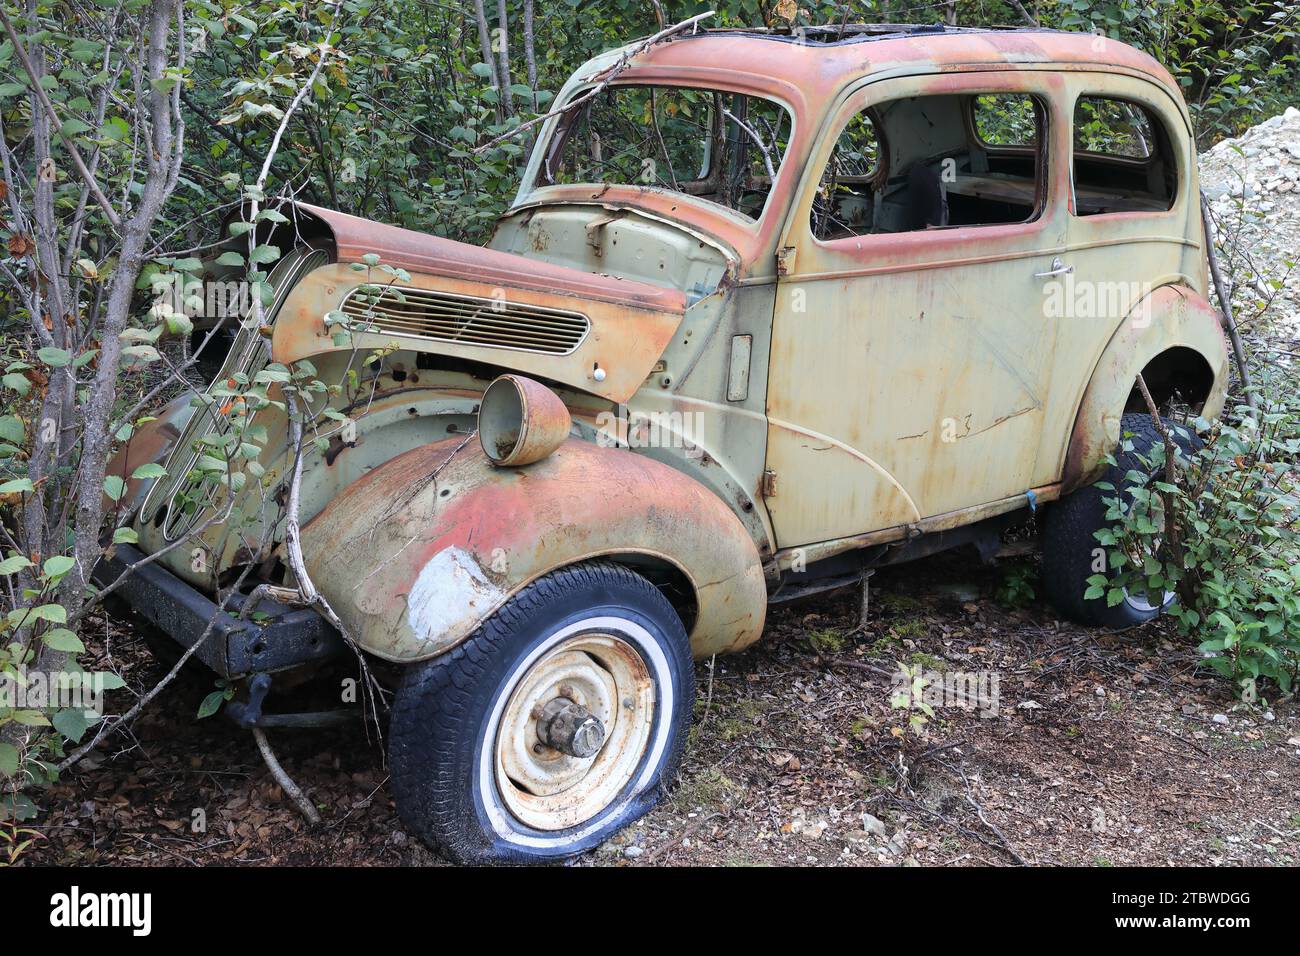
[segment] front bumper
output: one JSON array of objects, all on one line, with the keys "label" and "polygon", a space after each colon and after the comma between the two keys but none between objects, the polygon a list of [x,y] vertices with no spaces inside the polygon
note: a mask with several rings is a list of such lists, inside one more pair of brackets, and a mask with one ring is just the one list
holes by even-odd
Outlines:
[{"label": "front bumper", "polygon": [[[224,610],[204,594],[154,562],[137,568],[114,593],[185,649],[205,638],[194,655],[218,674],[229,679],[255,673],[268,673],[336,657],[346,648],[339,634],[313,609],[290,608],[265,600],[254,610],[268,615],[260,623],[236,618],[246,599],[241,594],[230,598]],[[112,557],[101,560],[92,574],[94,581],[102,587],[114,582],[131,565],[143,559],[143,553],[130,545],[115,545]]]}]

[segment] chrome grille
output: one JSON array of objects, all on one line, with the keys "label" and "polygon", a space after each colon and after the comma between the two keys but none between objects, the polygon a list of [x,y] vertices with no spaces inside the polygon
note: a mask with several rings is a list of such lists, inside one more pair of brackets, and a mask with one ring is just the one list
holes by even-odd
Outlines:
[{"label": "chrome grille", "polygon": [[341,311],[354,320],[354,329],[422,338],[434,341],[557,355],[571,354],[584,340],[590,328],[589,319],[581,313],[536,306],[427,290],[369,285],[352,290],[342,304]]}]

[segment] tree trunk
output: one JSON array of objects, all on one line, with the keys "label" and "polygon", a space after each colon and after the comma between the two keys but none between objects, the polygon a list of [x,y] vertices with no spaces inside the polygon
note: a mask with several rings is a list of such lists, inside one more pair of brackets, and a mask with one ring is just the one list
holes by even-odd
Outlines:
[{"label": "tree trunk", "polygon": [[507,5],[506,0],[498,0],[498,28],[500,87],[500,93],[505,114],[509,115],[513,113],[513,98],[510,88],[512,83],[509,60],[508,23]]}]

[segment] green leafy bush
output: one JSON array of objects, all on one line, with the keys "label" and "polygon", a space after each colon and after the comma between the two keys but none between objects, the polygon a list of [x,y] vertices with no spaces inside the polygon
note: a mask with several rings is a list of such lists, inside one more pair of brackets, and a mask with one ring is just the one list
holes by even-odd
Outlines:
[{"label": "green leafy bush", "polygon": [[1127,592],[1176,592],[1179,599],[1167,613],[1181,634],[1197,638],[1207,666],[1235,683],[1244,699],[1253,699],[1261,677],[1272,681],[1285,693],[1290,693],[1300,669],[1300,500],[1296,469],[1300,451],[1300,400],[1293,383],[1266,380],[1260,414],[1255,418],[1246,407],[1237,407],[1235,416],[1211,427],[1201,420],[1196,423],[1205,434],[1205,445],[1188,456],[1179,450],[1170,481],[1163,446],[1155,447],[1145,475],[1134,470],[1128,477],[1136,484],[1129,494],[1108,499],[1108,517],[1115,522],[1113,529],[1097,532],[1115,576],[1094,575],[1088,595],[1119,603]]}]

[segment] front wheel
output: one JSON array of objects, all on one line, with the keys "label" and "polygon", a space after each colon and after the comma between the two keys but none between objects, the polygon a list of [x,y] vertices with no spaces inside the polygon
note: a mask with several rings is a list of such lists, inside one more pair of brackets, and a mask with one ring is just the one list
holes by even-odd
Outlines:
[{"label": "front wheel", "polygon": [[680,617],[653,584],[625,567],[602,563],[576,566],[547,575],[522,590],[455,650],[411,668],[397,694],[390,732],[391,785],[405,824],[435,849],[462,863],[543,862],[566,858],[590,849],[649,810],[675,775],[693,707],[694,675],[689,644]]},{"label": "front wheel", "polygon": [[[1112,578],[1116,572],[1107,566],[1106,553],[1094,533],[1109,526],[1106,500],[1118,494],[1130,501],[1134,484],[1129,477],[1130,471],[1148,472],[1153,451],[1163,440],[1148,414],[1131,413],[1121,416],[1121,431],[1131,447],[1126,449],[1124,438],[1115,454],[1116,464],[1110,466],[1100,480],[1116,489],[1112,491],[1092,485],[1078,489],[1048,507],[1044,520],[1043,541],[1043,584],[1049,600],[1067,617],[1079,623],[1117,629],[1131,627],[1153,619],[1176,600],[1172,591],[1161,594],[1127,593],[1118,604],[1109,605],[1105,597],[1086,599],[1089,577],[1101,572]],[[1162,418],[1177,445],[1189,456],[1201,445],[1198,437],[1184,426]]]}]

